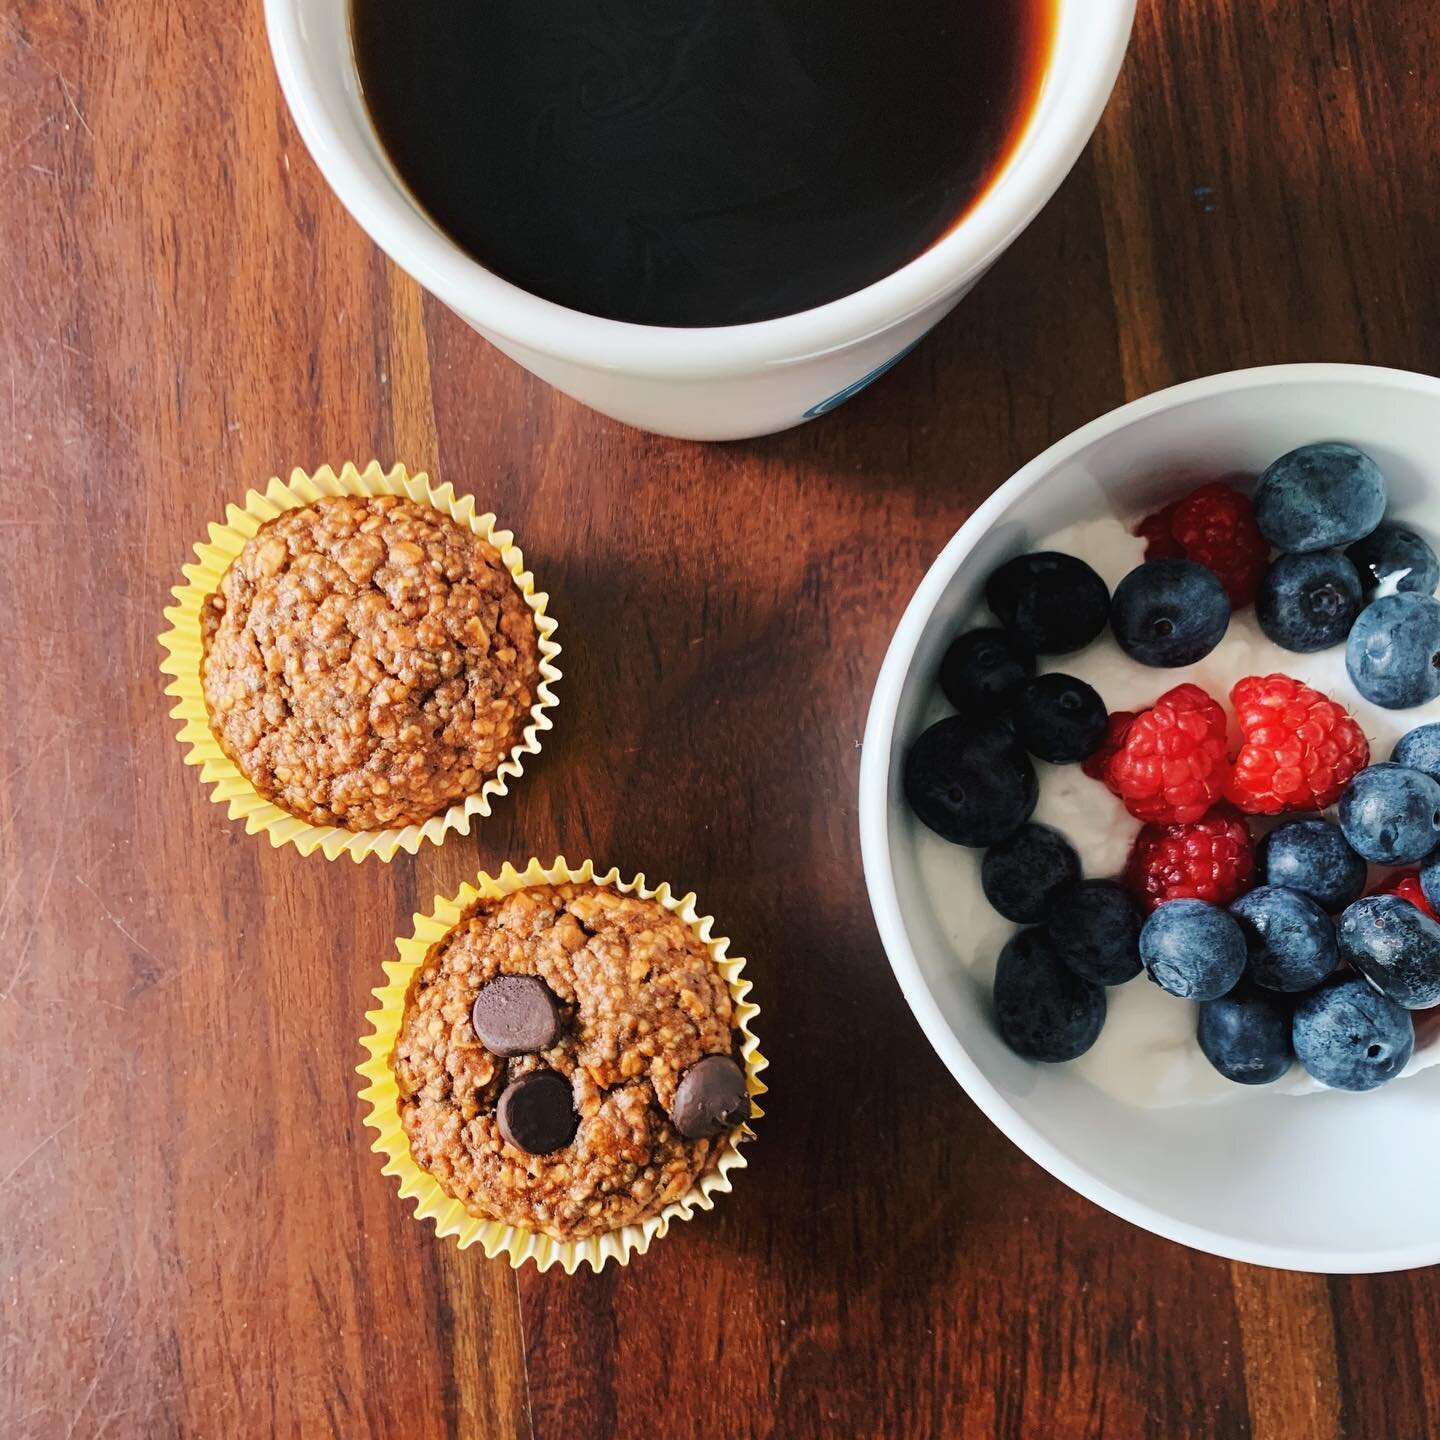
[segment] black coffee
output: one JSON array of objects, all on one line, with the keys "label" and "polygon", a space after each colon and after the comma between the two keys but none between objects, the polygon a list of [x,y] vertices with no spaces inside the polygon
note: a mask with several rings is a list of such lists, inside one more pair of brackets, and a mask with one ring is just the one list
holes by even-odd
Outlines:
[{"label": "black coffee", "polygon": [[364,93],[382,143],[419,202],[460,245],[487,267],[534,294],[597,316],[658,325],[709,326],[777,318],[838,298],[884,276],[940,239],[985,189],[1029,115],[1048,53],[1050,0],[353,0],[354,45]]}]

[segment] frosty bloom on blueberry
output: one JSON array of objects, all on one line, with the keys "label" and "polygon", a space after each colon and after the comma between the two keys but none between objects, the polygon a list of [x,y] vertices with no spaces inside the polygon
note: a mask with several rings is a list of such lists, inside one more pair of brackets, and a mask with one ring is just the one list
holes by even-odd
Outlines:
[{"label": "frosty bloom on blueberry", "polygon": [[1259,1085],[1272,1083],[1288,1073],[1293,1060],[1291,1011],[1279,997],[1243,983],[1226,995],[1198,1005],[1197,1039],[1200,1049],[1212,1066],[1228,1079],[1240,1084]]},{"label": "frosty bloom on blueberry", "polygon": [[1367,875],[1366,863],[1349,845],[1339,827],[1325,819],[1303,819],[1282,824],[1268,834],[1260,847],[1260,871],[1265,885],[1287,888],[1308,895],[1330,913],[1338,913],[1363,893]]},{"label": "frosty bloom on blueberry", "polygon": [[1198,900],[1177,900],[1159,906],[1146,922],[1140,937],[1140,956],[1150,979],[1164,990],[1183,999],[1212,1000],[1228,993],[1239,981],[1246,967],[1247,949],[1244,935],[1234,918],[1222,910]]},{"label": "frosty bloom on blueberry", "polygon": [[1440,697],[1440,602],[1431,596],[1405,592],[1376,599],[1358,616],[1348,638],[1346,657],[1349,676],[1362,696],[1387,709],[1407,709]]},{"label": "frosty bloom on blueberry", "polygon": [[1371,989],[1361,978],[1337,979],[1301,999],[1295,1011],[1291,1038],[1298,1058],[1312,1076],[1331,1088],[1357,1092],[1375,1089],[1400,1075],[1414,1050],[1414,1026],[1408,1011]]},{"label": "frosty bloom on blueberry", "polygon": [[1338,962],[1338,948],[1334,928],[1327,914],[1315,901],[1298,891],[1264,885],[1237,899],[1229,910],[1240,923],[1248,949],[1248,976],[1258,986],[1273,991],[1296,993],[1312,989],[1331,975]]},{"label": "frosty bloom on blueberry", "polygon": [[1433,722],[1410,730],[1395,743],[1390,759],[1396,763],[1423,771],[1436,780],[1440,780],[1440,722]]},{"label": "frosty bloom on blueberry", "polygon": [[1371,458],[1353,446],[1341,442],[1304,445],[1275,460],[1260,477],[1255,491],[1255,514],[1261,532],[1269,542],[1282,551],[1309,552],[1350,544],[1369,535],[1384,517],[1386,489],[1382,473]]},{"label": "frosty bloom on blueberry", "polygon": [[1369,862],[1389,866],[1402,866],[1422,860],[1440,845],[1440,783],[1421,771],[1390,762],[1373,765],[1356,775],[1340,797],[1339,812],[1340,827],[1352,849]]},{"label": "frosty bloom on blueberry", "polygon": [[1311,653],[1344,643],[1361,608],[1361,582],[1353,562],[1333,550],[1309,553],[1281,555],[1267,571],[1256,597],[1256,618],[1267,637],[1286,650],[1299,653]]},{"label": "frosty bloom on blueberry", "polygon": [[1356,901],[1341,916],[1338,929],[1340,954],[1379,991],[1405,1009],[1420,1010],[1440,1005],[1440,923],[1397,895],[1376,895]]}]

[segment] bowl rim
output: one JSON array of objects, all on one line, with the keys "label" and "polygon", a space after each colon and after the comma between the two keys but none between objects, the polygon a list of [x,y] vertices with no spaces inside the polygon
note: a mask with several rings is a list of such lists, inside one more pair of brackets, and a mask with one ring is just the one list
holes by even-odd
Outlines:
[{"label": "bowl rim", "polygon": [[1371,1250],[1346,1250],[1256,1243],[1174,1218],[1096,1178],[1033,1128],[984,1074],[946,1021],[909,940],[896,890],[888,824],[889,762],[901,693],[915,650],[946,587],[984,534],[1019,498],[1038,486],[1058,467],[1100,439],[1157,414],[1199,400],[1250,389],[1336,383],[1424,393],[1440,401],[1440,378],[1398,369],[1339,363],[1309,363],[1266,366],[1220,373],[1153,392],[1098,417],[1052,445],[1001,484],[962,525],[927,570],[896,627],[877,678],[863,739],[859,784],[859,832],[866,885],[881,941],[906,1001],[936,1053],[974,1103],[1020,1149],[1062,1183],[1118,1217],[1165,1238],[1223,1258],[1290,1270],[1340,1274],[1383,1273],[1440,1264],[1440,1234],[1424,1244]]},{"label": "bowl rim", "polygon": [[[719,378],[814,359],[889,330],[944,300],[978,277],[1021,233],[1053,196],[1088,143],[1113,91],[1132,32],[1136,0],[1095,0],[1083,18],[1091,63],[1055,94],[1055,109],[1040,126],[1034,123],[1040,102],[980,199],[941,239],[888,275],[839,299],[792,315],[747,324],[690,328],[653,326],[603,319],[544,300],[482,267],[439,230],[407,196],[389,164],[351,144],[332,110],[334,88],[307,33],[306,0],[264,0],[265,25],[280,85],[299,134],[331,190],[371,239],[421,285],[470,322],[503,340],[570,363],[653,379]],[[1053,84],[1053,56],[1043,84]]]}]

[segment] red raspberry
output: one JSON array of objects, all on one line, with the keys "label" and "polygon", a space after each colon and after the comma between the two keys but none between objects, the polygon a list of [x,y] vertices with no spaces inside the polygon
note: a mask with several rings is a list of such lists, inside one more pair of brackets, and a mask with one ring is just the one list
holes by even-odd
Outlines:
[{"label": "red raspberry", "polygon": [[1232,688],[1231,698],[1244,739],[1225,795],[1244,813],[1266,814],[1323,809],[1336,801],[1349,780],[1369,763],[1369,744],[1358,724],[1342,706],[1285,674],[1245,677]]},{"label": "red raspberry", "polygon": [[1210,568],[1221,580],[1235,608],[1251,604],[1269,563],[1269,548],[1259,530],[1250,498],[1220,481],[1199,488],[1177,506],[1171,522],[1172,532],[1188,559]]},{"label": "red raspberry", "polygon": [[1185,551],[1172,532],[1172,523],[1178,501],[1142,519],[1132,533],[1146,542],[1145,561],[1171,558],[1184,558]]},{"label": "red raspberry", "polygon": [[1110,759],[1122,745],[1130,724],[1135,718],[1134,712],[1118,711],[1108,715],[1106,736],[1094,753],[1082,762],[1081,769],[1090,778],[1109,784],[1107,770]]},{"label": "red raspberry", "polygon": [[1254,847],[1247,825],[1236,816],[1217,814],[1191,824],[1145,825],[1137,837],[1125,871],[1126,884],[1141,898],[1147,913],[1163,903],[1182,898],[1203,900],[1224,907],[1251,887],[1254,870]]},{"label": "red raspberry", "polygon": [[1375,889],[1372,894],[1395,894],[1408,901],[1434,920],[1440,918],[1424,893],[1417,870],[1397,872]]},{"label": "red raspberry", "polygon": [[1220,578],[1234,607],[1239,608],[1251,603],[1269,562],[1269,549],[1256,524],[1251,500],[1233,487],[1218,481],[1201,486],[1180,501],[1143,519],[1133,533],[1146,540],[1146,560],[1183,556],[1212,570]]},{"label": "red raspberry", "polygon": [[1121,798],[1129,812],[1140,820],[1164,823],[1187,823],[1202,819],[1223,792],[1231,768],[1226,749],[1227,718],[1218,704],[1196,685],[1187,682],[1162,695],[1152,708],[1137,715],[1124,731],[1123,740],[1107,764],[1104,782]]}]

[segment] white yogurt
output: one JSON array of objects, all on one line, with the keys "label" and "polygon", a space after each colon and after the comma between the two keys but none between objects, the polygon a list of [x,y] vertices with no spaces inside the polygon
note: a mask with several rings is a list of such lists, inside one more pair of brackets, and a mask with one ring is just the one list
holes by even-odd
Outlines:
[{"label": "white yogurt", "polygon": [[[1274,645],[1261,632],[1250,607],[1234,615],[1222,643],[1198,664],[1175,670],[1149,668],[1127,658],[1106,632],[1082,652],[1041,659],[1041,670],[1059,670],[1088,682],[1103,697],[1108,711],[1145,709],[1173,686],[1193,681],[1230,711],[1229,689],[1244,676],[1284,672],[1337,700],[1353,714],[1370,740],[1372,760],[1387,760],[1394,742],[1405,732],[1440,715],[1440,701],[1410,711],[1391,712],[1363,701],[1348,678],[1343,645],[1318,654],[1300,656]],[[1167,994],[1143,976],[1108,991],[1108,1019],[1098,1042],[1072,1066],[1105,1093],[1142,1107],[1165,1107],[1235,1098],[1250,1090],[1225,1079],[1207,1063],[1195,1040],[1196,1005]],[[996,913],[985,898],[980,879],[981,851],[950,844],[916,821],[918,865],[934,910],[960,961],[989,987],[999,951],[1018,927]],[[1105,787],[1074,766],[1052,766],[1036,760],[1040,789],[1034,820],[1054,826],[1071,840],[1090,879],[1120,876],[1140,825]],[[1144,557],[1144,544],[1114,517],[1072,525],[1047,537],[1033,548],[1074,554],[1089,563],[1113,589]],[[1284,1079],[1264,1088],[1267,1093],[1304,1094],[1324,1089],[1296,1063]],[[1405,1076],[1440,1063],[1440,1037],[1416,1053]],[[953,712],[937,690],[924,725]],[[996,623],[983,611],[972,618],[976,626]]]}]

